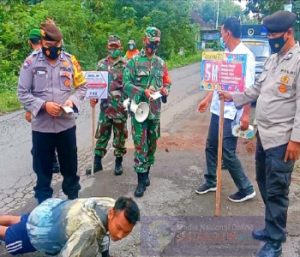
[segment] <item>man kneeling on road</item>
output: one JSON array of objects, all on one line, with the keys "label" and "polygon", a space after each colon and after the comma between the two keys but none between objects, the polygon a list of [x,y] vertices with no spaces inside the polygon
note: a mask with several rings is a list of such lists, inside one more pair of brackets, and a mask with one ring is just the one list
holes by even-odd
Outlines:
[{"label": "man kneeling on road", "polygon": [[120,240],[126,237],[132,230],[136,223],[140,218],[140,212],[138,206],[131,198],[121,197],[116,201],[113,199],[105,197],[95,198],[84,198],[73,200],[64,200],[52,198],[46,200],[38,206],[29,214],[21,216],[14,216],[8,215],[0,216],[0,239],[5,241],[7,251],[13,255],[22,254],[30,252],[39,251],[46,254],[73,257],[77,256],[84,257],[97,257],[99,252],[104,257],[109,257],[109,246],[110,238],[114,241]]}]

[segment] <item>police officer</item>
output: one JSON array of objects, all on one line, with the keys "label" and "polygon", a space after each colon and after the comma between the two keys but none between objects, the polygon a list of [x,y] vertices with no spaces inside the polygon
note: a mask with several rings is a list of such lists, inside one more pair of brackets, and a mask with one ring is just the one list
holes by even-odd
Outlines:
[{"label": "police officer", "polygon": [[143,122],[138,122],[133,115],[132,118],[132,134],[135,147],[134,160],[134,168],[138,178],[138,184],[134,193],[136,197],[142,197],[146,188],[146,187],[150,185],[149,174],[150,168],[154,163],[154,157],[156,149],[157,140],[160,136],[160,122],[161,100],[160,98],[155,100],[151,99],[151,94],[158,91],[164,96],[168,95],[168,93],[171,83],[165,63],[162,59],[155,54],[159,46],[161,31],[155,27],[149,27],[145,30],[144,45],[144,49],[129,61],[124,72],[123,78],[125,87],[125,91],[129,97],[137,103],[146,102],[150,105],[150,111],[147,119]]},{"label": "police officer", "polygon": [[77,159],[76,130],[74,113],[67,114],[64,110],[68,107],[72,108],[75,112],[79,110],[80,101],[84,98],[86,90],[85,81],[78,63],[75,57],[67,53],[62,50],[62,35],[58,27],[51,21],[48,20],[41,24],[42,46],[42,50],[30,55],[25,61],[21,69],[20,73],[18,89],[18,97],[23,106],[32,113],[32,140],[33,168],[37,176],[37,182],[34,188],[35,196],[39,203],[52,196],[53,192],[51,187],[52,173],[52,163],[54,156],[55,149],[57,149],[61,173],[63,177],[62,189],[69,199],[74,199],[78,197],[78,193],[80,189],[79,180],[77,173]]},{"label": "police officer", "polygon": [[[114,172],[116,176],[123,174],[122,160],[126,152],[125,142],[128,136],[127,125],[127,113],[123,105],[123,101],[125,100],[123,86],[123,72],[126,66],[126,61],[121,56],[121,42],[119,37],[115,35],[110,35],[108,39],[107,50],[108,48],[108,56],[98,62],[97,70],[102,71],[109,71],[108,84],[108,98],[101,101],[101,106],[100,104],[101,111],[99,117],[99,121],[96,133],[97,142],[96,143],[94,161],[94,171],[97,172],[102,170],[102,159],[107,152],[106,148],[111,136],[112,130],[114,135],[113,146],[115,148],[114,155],[116,156],[115,163],[115,168]],[[95,99],[90,99],[91,106],[94,107],[98,101]],[[86,174],[90,174],[90,169],[88,169]]]},{"label": "police officer", "polygon": [[259,257],[275,257],[280,256],[282,249],[281,245],[286,239],[286,231],[287,213],[289,201],[288,196],[292,173],[295,161],[299,158],[300,148],[300,46],[295,42],[294,33],[292,28],[296,20],[296,14],[286,11],[279,11],[264,18],[263,23],[268,30],[268,35],[269,43],[273,53],[265,63],[263,72],[253,87],[248,88],[243,95],[232,95],[225,93],[220,93],[221,97],[224,97],[227,102],[233,99],[235,105],[239,107],[247,103],[252,102],[257,100],[256,113],[256,117],[258,125],[258,131],[256,155],[256,173],[258,186],[265,205],[265,228],[259,230],[255,230],[251,233],[255,239],[267,241],[257,255]]}]

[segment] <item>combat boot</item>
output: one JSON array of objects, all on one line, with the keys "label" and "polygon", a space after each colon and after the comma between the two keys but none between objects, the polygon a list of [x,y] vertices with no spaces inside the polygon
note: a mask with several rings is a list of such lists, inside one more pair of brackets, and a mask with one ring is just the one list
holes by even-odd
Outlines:
[{"label": "combat boot", "polygon": [[150,181],[149,177],[150,167],[148,167],[148,169],[146,173],[145,174],[145,178],[144,183],[146,187],[150,186]]},{"label": "combat boot", "polygon": [[123,159],[123,157],[121,156],[117,157],[116,158],[115,163],[115,167],[114,174],[117,176],[122,175],[123,171],[122,163]]},{"label": "combat boot", "polygon": [[[97,155],[95,155],[94,158],[94,173],[98,172],[102,170],[103,170],[102,163],[102,157]],[[87,170],[86,168],[86,175],[91,175],[92,171],[92,168],[88,168]]]},{"label": "combat boot", "polygon": [[146,189],[145,182],[144,184],[145,177],[145,173],[137,173],[138,179],[138,184],[134,193],[135,197],[141,197],[143,196]]}]

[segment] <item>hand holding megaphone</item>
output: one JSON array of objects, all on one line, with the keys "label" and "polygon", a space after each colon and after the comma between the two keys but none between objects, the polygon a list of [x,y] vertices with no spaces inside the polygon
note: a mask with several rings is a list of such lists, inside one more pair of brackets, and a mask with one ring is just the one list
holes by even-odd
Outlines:
[{"label": "hand holding megaphone", "polygon": [[139,122],[142,122],[146,120],[149,114],[149,110],[150,110],[148,103],[144,102],[142,102],[138,104],[136,104],[134,100],[131,100],[130,98],[126,98],[128,99],[124,100],[123,105],[126,111],[130,111],[131,112],[135,115],[135,119]]}]

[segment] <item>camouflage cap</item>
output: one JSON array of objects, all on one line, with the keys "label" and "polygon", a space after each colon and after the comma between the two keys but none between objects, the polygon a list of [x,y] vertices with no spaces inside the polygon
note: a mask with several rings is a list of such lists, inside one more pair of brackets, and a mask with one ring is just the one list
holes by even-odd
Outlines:
[{"label": "camouflage cap", "polygon": [[40,29],[36,28],[32,29],[29,33],[28,38],[31,39],[41,39],[41,33]]},{"label": "camouflage cap", "polygon": [[59,28],[56,25],[53,20],[48,19],[40,25],[42,38],[49,41],[61,41],[63,37],[61,32]]},{"label": "camouflage cap", "polygon": [[108,39],[108,46],[115,45],[117,45],[119,48],[121,45],[120,37],[116,35],[110,35]]},{"label": "camouflage cap", "polygon": [[159,43],[160,39],[161,33],[159,29],[155,27],[147,27],[145,31],[145,36],[152,42],[156,42],[158,41]]},{"label": "camouflage cap", "polygon": [[128,41],[128,44],[135,44],[135,40],[131,39]]}]

